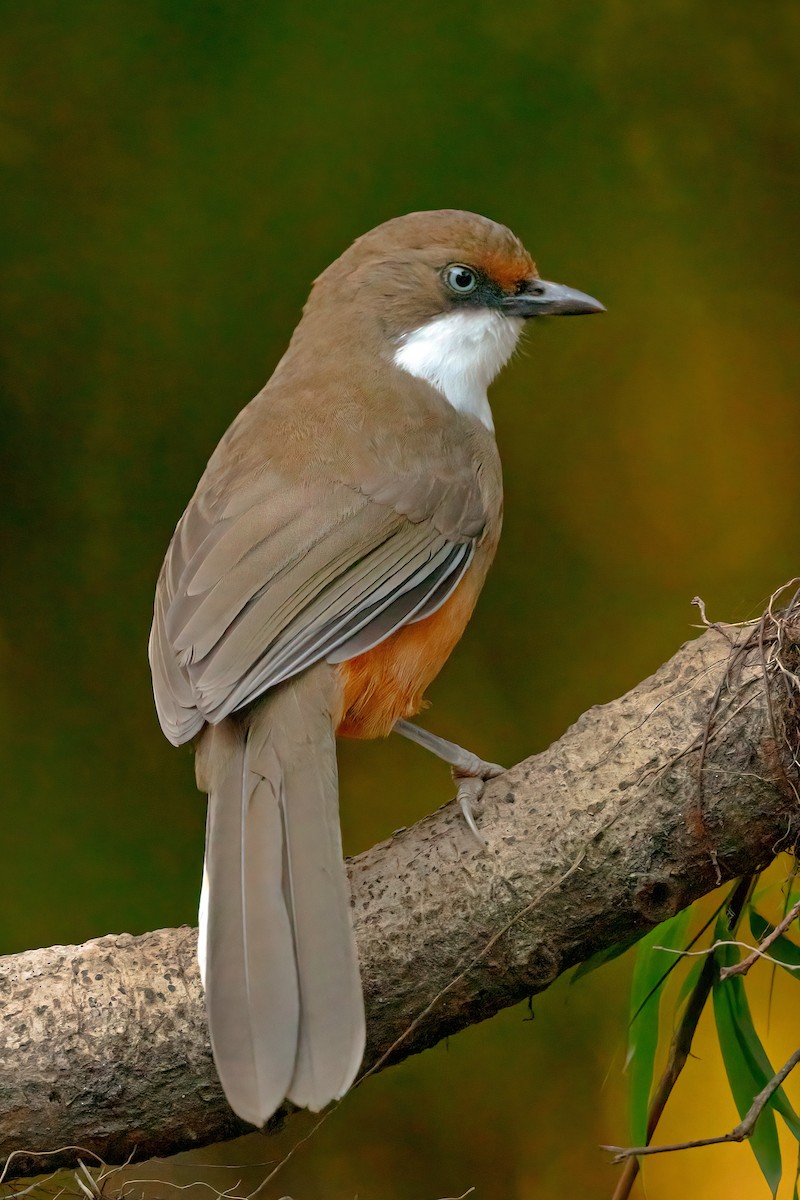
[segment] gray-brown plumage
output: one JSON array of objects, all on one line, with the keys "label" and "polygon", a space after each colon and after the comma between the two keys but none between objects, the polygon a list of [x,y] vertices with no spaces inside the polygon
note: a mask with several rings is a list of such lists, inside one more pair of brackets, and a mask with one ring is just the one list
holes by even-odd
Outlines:
[{"label": "gray-brown plumage", "polygon": [[[268,383],[223,436],[175,532],[158,582],[150,650],[156,704],[164,732],[175,745],[197,738],[197,783],[210,797],[200,938],[212,1045],[220,1077],[233,1109],[255,1124],[262,1124],[285,1097],[316,1110],[351,1086],[364,1050],[364,1015],[338,825],[335,733],[376,737],[419,709],[425,689],[446,659],[469,618],[497,545],[502,513],[502,477],[484,389],[511,352],[524,317],[542,312],[599,311],[591,298],[538,280],[532,260],[511,232],[474,214],[445,211],[400,217],[362,237],[318,279],[286,353]],[[477,285],[462,295],[455,285],[474,277]]]}]

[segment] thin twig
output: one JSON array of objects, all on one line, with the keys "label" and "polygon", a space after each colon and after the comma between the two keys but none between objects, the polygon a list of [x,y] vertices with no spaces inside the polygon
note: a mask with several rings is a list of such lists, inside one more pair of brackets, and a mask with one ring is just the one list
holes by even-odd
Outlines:
[{"label": "thin twig", "polygon": [[[762,959],[776,966],[781,966],[790,971],[800,970],[800,965],[786,963],[762,951],[761,947],[753,947],[750,942],[734,939],[720,939],[704,949],[693,951],[661,946],[654,946],[653,948],[675,956],[679,959],[685,957],[704,957],[715,953],[717,949],[724,947],[733,947],[752,951],[750,957],[753,961]],[[737,970],[726,968],[720,970],[720,980],[727,978],[731,974],[738,974]],[[743,964],[736,964],[737,968]]]},{"label": "thin twig", "polygon": [[710,621],[707,616],[705,603],[701,597],[695,596],[690,603],[699,609],[701,623],[693,628],[713,630],[721,634],[728,641],[731,646],[735,644],[733,640],[729,635],[726,628],[742,628],[753,622],[727,622],[723,623]]},{"label": "thin twig", "polygon": [[773,930],[748,957],[735,964],[722,968],[720,972],[720,979],[724,980],[738,974],[746,974],[759,958],[766,958],[777,965],[789,966],[765,954],[764,951],[778,939],[800,915],[800,900],[790,911]]},{"label": "thin twig", "polygon": [[68,1145],[57,1149],[44,1151],[18,1150],[12,1151],[8,1156],[0,1174],[0,1185],[4,1182],[8,1174],[11,1163],[16,1157],[25,1157],[40,1158],[63,1153],[69,1150],[95,1158],[100,1166],[104,1165],[101,1158],[92,1151],[75,1145]]},{"label": "thin twig", "polygon": [[800,1062],[800,1046],[755,1097],[750,1108],[737,1126],[726,1134],[676,1143],[655,1146],[647,1145],[642,1147],[624,1148],[609,1146],[601,1148],[615,1154],[614,1162],[621,1162],[632,1158],[679,1151],[732,1142],[742,1142],[750,1137],[760,1116],[774,1094],[790,1073]]}]

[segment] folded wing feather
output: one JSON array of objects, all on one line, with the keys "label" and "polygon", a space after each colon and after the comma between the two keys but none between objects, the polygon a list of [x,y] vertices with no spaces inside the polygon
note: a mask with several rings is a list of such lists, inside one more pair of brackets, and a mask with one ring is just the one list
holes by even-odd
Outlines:
[{"label": "folded wing feather", "polygon": [[[319,660],[341,661],[377,644],[405,623],[423,618],[444,602],[461,578],[474,552],[474,512],[469,521],[470,534],[440,531],[431,519],[412,520],[395,507],[341,484],[291,489],[265,471],[247,509],[239,496],[235,511],[199,489],[176,530],[159,579],[150,649],[157,709],[166,735],[176,745],[194,736],[206,721],[213,724]],[[402,494],[395,480],[391,499]],[[452,483],[446,496],[452,506]]]}]

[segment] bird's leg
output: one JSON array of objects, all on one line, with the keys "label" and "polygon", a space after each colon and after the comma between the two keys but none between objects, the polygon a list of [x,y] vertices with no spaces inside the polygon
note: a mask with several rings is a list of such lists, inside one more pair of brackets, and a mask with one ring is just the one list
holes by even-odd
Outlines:
[{"label": "bird's leg", "polygon": [[412,723],[401,719],[394,724],[393,731],[422,746],[451,765],[453,777],[457,785],[457,799],[467,825],[481,843],[485,845],[485,840],[479,831],[475,822],[473,808],[480,798],[487,780],[503,774],[505,770],[502,766],[484,761],[471,752]]},{"label": "bird's leg", "polygon": [[504,773],[505,768],[496,764],[486,762],[476,755],[449,741],[425,729],[401,718],[393,725],[393,731],[424,747],[438,757],[451,765],[457,778],[466,777],[478,778],[484,781]]}]

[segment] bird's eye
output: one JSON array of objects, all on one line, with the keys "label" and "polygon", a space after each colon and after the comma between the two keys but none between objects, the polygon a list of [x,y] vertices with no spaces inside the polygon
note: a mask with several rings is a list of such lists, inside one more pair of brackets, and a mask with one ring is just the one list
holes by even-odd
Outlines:
[{"label": "bird's eye", "polygon": [[452,265],[445,271],[445,280],[449,288],[456,294],[465,295],[472,293],[478,287],[478,279],[476,273],[469,267],[462,265]]}]

